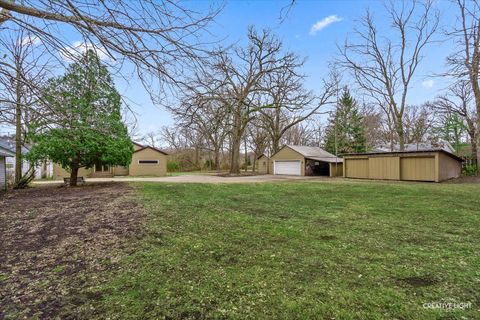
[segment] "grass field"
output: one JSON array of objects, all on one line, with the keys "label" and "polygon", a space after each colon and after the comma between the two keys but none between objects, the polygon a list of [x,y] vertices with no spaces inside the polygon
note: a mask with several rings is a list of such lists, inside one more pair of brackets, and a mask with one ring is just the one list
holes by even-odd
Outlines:
[{"label": "grass field", "polygon": [[[96,288],[103,296],[95,306],[96,314],[103,318],[133,319],[144,318],[193,319],[212,318],[247,319],[478,319],[480,315],[480,195],[478,185],[341,182],[323,183],[290,183],[235,185],[169,184],[137,184],[138,192],[147,209],[146,236],[139,241],[137,250],[119,263],[119,267],[107,282]],[[450,310],[424,308],[424,303],[467,303],[467,308]]]}]

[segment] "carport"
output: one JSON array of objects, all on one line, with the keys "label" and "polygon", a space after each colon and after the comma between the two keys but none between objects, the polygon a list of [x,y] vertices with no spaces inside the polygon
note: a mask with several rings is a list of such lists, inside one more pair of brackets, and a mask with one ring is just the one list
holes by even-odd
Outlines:
[{"label": "carport", "polygon": [[459,177],[461,173],[461,165],[462,159],[455,155],[442,149],[436,150],[407,151],[401,152],[378,152],[372,153],[350,154],[344,155],[344,177],[349,178],[387,180],[422,181],[438,182]]}]

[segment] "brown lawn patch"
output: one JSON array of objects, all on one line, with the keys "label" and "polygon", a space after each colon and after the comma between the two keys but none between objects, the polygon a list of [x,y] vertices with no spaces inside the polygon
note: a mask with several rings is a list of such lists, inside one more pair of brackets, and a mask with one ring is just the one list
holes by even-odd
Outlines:
[{"label": "brown lawn patch", "polygon": [[0,318],[38,317],[42,319],[58,317],[67,318],[89,310],[77,310],[85,301],[100,298],[92,288],[104,279],[98,279],[98,272],[116,268],[116,262],[129,248],[132,238],[140,236],[144,214],[141,206],[137,203],[132,187],[123,183],[103,183],[74,188],[53,186],[39,187],[16,191],[0,196],[0,306]]}]

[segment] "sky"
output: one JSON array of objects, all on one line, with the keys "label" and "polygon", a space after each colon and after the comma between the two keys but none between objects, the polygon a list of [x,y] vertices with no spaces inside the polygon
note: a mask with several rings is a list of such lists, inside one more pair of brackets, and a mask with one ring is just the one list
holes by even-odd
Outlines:
[{"label": "sky", "polygon": [[[286,1],[228,1],[225,7],[211,28],[212,33],[227,43],[245,43],[247,27],[253,24],[257,29],[270,28],[283,42],[286,49],[293,51],[303,57],[308,58],[303,71],[308,75],[305,86],[315,92],[320,92],[322,80],[328,73],[328,67],[338,54],[337,44],[342,44],[347,37],[351,37],[358,20],[365,12],[367,8],[372,11],[381,30],[385,37],[392,37],[388,30],[389,23],[385,16],[384,5],[382,1],[350,1],[346,0],[332,1],[297,1],[282,21],[280,17],[290,2]],[[452,52],[452,43],[447,41],[433,44],[424,51],[424,62],[420,66],[411,87],[409,104],[419,104],[433,98],[443,90],[447,83],[436,75],[446,70],[445,61],[448,54]],[[166,110],[153,106],[145,92],[140,87],[133,87],[123,92],[128,96],[132,96],[141,105],[135,109],[139,114],[138,119],[140,128],[144,131],[156,130],[165,125],[172,125],[174,120]],[[454,22],[453,15],[449,14],[453,8],[451,2],[444,0],[436,3],[441,15],[442,27]],[[346,74],[343,78],[345,85],[351,85],[349,77]]]},{"label": "sky", "polygon": [[[358,19],[369,9],[373,13],[381,34],[388,38],[394,37],[389,28],[389,22],[386,16],[383,1],[338,0],[334,1],[298,1],[286,11],[291,1],[262,0],[258,1],[237,1],[231,0],[226,2],[224,8],[210,28],[211,33],[226,44],[237,43],[245,43],[247,28],[252,25],[258,29],[269,28],[283,41],[285,48],[307,59],[303,71],[308,77],[305,84],[307,88],[317,92],[321,91],[322,79],[328,75],[328,67],[338,55],[337,44],[342,44],[346,38],[351,38]],[[420,66],[412,83],[408,104],[419,104],[433,98],[443,90],[447,82],[436,75],[446,70],[445,62],[446,56],[454,50],[451,41],[433,43],[424,52],[424,61]],[[173,119],[167,111],[153,104],[149,96],[138,80],[134,79],[127,81],[120,78],[115,78],[117,89],[128,100],[134,102],[132,106],[137,115],[138,127],[141,133],[158,130],[163,126],[173,125]],[[437,0],[435,4],[441,15],[441,29],[455,22],[455,15],[451,14],[454,8],[451,2],[446,0]],[[75,34],[66,32],[67,41],[74,45],[80,40]],[[200,10],[205,7],[206,2],[191,1],[186,4]],[[353,86],[347,74],[342,78],[345,85]]]}]

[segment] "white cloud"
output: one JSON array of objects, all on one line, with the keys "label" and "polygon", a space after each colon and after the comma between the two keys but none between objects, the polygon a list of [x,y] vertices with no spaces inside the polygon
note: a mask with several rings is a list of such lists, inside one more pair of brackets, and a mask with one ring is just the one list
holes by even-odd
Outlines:
[{"label": "white cloud", "polygon": [[36,36],[31,36],[29,35],[22,39],[21,43],[23,46],[28,45],[30,44],[35,46],[36,45],[40,44],[41,42],[40,38]]},{"label": "white cloud", "polygon": [[112,60],[110,56],[105,49],[99,47],[95,45],[89,44],[79,41],[74,41],[71,46],[64,47],[60,52],[61,57],[66,61],[73,62],[75,56],[84,54],[86,51],[91,49],[95,51],[100,60],[106,61],[110,61]]},{"label": "white cloud", "polygon": [[319,31],[320,31],[329,25],[333,23],[342,21],[344,19],[335,15],[330,15],[321,20],[320,20],[313,25],[312,26],[310,30],[310,35],[314,35]]},{"label": "white cloud", "polygon": [[435,83],[434,80],[430,79],[429,80],[425,80],[421,82],[422,86],[428,89],[432,88],[433,87]]}]

